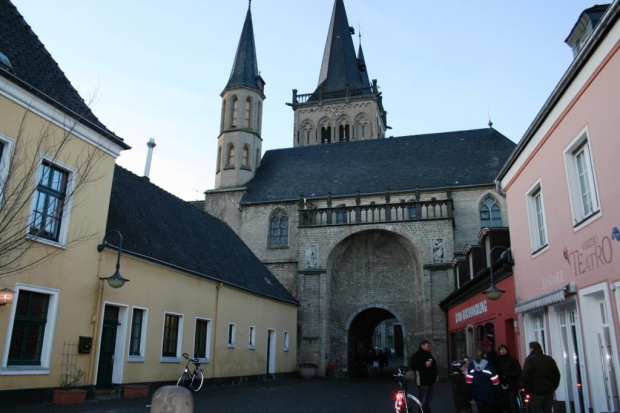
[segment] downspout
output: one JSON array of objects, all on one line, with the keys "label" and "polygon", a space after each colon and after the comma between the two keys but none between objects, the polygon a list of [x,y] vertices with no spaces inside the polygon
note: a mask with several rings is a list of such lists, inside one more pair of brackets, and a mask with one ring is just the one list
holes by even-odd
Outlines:
[{"label": "downspout", "polygon": [[99,323],[98,322],[100,314],[99,310],[102,304],[103,290],[104,289],[103,280],[100,279],[102,259],[102,254],[99,254],[99,262],[97,272],[97,287],[95,293],[95,297],[92,311],[91,326],[91,334],[92,340],[91,353],[89,358],[88,371],[88,380],[93,386],[96,385],[95,380],[95,367],[98,344],[97,332]]},{"label": "downspout", "polygon": [[220,291],[224,283],[220,281],[216,288],[216,295],[215,308],[213,341],[214,345],[213,350],[213,355],[211,363],[211,377],[214,378],[215,376],[215,362],[216,358],[217,340],[217,334],[219,323],[218,317],[219,303],[219,297]]}]

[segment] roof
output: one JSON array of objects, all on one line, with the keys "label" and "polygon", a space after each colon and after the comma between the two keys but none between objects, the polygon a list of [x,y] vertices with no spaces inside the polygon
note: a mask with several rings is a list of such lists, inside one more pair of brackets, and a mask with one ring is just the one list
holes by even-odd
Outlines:
[{"label": "roof", "polygon": [[347,83],[351,89],[367,87],[360,71],[344,5],[343,0],[335,0],[323,57],[317,90],[314,92],[317,93],[322,88],[324,93],[345,90]]},{"label": "roof", "polygon": [[235,57],[229,80],[225,89],[236,87],[246,87],[262,91],[258,81],[260,76],[258,69],[251,11],[249,7],[248,9]]},{"label": "roof", "polygon": [[0,0],[0,53],[4,54],[10,62],[12,70],[7,70],[0,68],[0,77],[3,77],[36,95],[63,112],[77,119],[89,128],[94,130],[125,149],[129,149],[122,139],[109,130],[100,122],[77,92],[53,58],[13,4],[8,0]]},{"label": "roof", "polygon": [[306,198],[325,197],[329,191],[335,196],[352,196],[358,187],[362,194],[383,193],[388,184],[391,192],[415,190],[417,184],[421,190],[445,187],[448,181],[452,187],[493,184],[495,177],[515,146],[513,142],[492,128],[481,129],[319,145],[307,146],[267,151],[264,156],[254,178],[246,184],[247,191],[241,200],[241,204],[298,200],[302,192]]},{"label": "roof", "polygon": [[226,223],[202,211],[156,186],[147,179],[140,177],[117,165],[114,174],[107,224],[107,231],[118,230],[123,234],[123,252],[141,257],[168,266],[274,299],[294,304],[298,303],[295,299],[261,262]]}]

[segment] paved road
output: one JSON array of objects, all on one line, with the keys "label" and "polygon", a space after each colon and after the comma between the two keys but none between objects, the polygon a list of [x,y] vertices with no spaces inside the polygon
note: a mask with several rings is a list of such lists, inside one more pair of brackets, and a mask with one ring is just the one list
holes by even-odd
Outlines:
[{"label": "paved road", "polygon": [[[194,395],[194,412],[207,412],[230,413],[236,412],[253,413],[285,412],[308,413],[389,412],[393,412],[394,398],[397,388],[397,383],[391,379],[359,380],[354,379],[340,380],[317,379],[312,380],[292,379],[285,379],[223,387],[206,387]],[[108,396],[104,398],[100,397],[83,405],[63,406],[46,405],[11,408],[3,410],[4,413],[49,412],[75,413],[80,412],[98,413],[139,412],[146,413],[150,411],[151,398],[133,399],[125,399]],[[432,406],[434,413],[453,413],[451,387],[449,381],[436,383]]]}]

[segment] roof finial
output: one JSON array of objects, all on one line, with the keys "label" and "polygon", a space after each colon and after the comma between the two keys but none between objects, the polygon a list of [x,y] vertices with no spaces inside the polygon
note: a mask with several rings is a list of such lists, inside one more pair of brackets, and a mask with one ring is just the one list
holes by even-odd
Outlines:
[{"label": "roof finial", "polygon": [[490,113],[490,109],[488,112],[488,124],[489,128],[492,128],[493,124],[492,120],[491,122]]},{"label": "roof finial", "polygon": [[359,38],[359,43],[361,46],[361,22],[358,22],[359,32],[358,34]]},{"label": "roof finial", "polygon": [[249,0],[249,4],[248,9],[251,9],[251,1],[253,0]]}]

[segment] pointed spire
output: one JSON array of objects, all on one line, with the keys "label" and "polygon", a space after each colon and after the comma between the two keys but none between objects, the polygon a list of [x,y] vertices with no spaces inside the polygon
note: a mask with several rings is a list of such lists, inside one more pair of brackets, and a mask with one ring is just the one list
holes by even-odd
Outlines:
[{"label": "pointed spire", "polygon": [[256,89],[262,92],[264,83],[260,77],[258,69],[251,11],[251,0],[250,0],[249,5],[234,61],[229,80],[225,89],[236,87],[246,87]]},{"label": "pointed spire", "polygon": [[353,42],[351,35],[352,31],[349,25],[343,0],[335,0],[319,78],[318,88],[322,88],[324,93],[326,92],[344,90],[348,84],[350,88],[359,88],[364,86],[360,72]]},{"label": "pointed spire", "polygon": [[361,80],[364,87],[370,87],[370,83],[368,73],[366,69],[366,65],[361,42],[361,27],[359,30],[359,42],[357,60],[360,73]]}]

